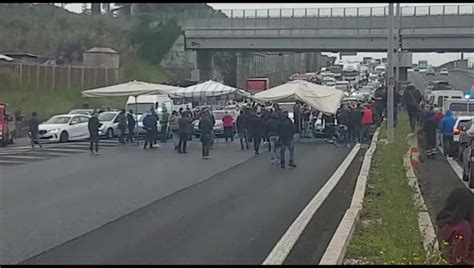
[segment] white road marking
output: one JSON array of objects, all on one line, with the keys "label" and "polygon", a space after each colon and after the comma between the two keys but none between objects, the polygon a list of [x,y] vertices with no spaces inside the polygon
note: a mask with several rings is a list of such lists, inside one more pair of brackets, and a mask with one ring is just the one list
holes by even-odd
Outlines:
[{"label": "white road marking", "polygon": [[46,150],[44,151],[48,151],[50,150],[56,152],[68,152],[75,153],[84,152],[85,150],[70,148],[62,148],[46,147]]},{"label": "white road marking", "polygon": [[360,144],[356,144],[339,167],[337,169],[331,177],[317,193],[300,214],[285,233],[272,250],[263,263],[263,265],[281,265],[284,261],[308,224],[316,212],[332,191],[340,180],[350,165],[360,149]]},{"label": "white road marking", "polygon": [[1,156],[0,157],[1,158],[7,158],[24,159],[45,159],[45,157],[39,156],[22,155],[3,155]]},{"label": "white road marking", "polygon": [[474,193],[474,189],[469,188],[469,183],[462,180],[463,174],[463,169],[455,160],[450,157],[449,156],[447,160],[453,170],[464,185]]},{"label": "white road marking", "polygon": [[5,160],[0,159],[0,164],[20,164],[25,163],[27,162],[21,161]]}]

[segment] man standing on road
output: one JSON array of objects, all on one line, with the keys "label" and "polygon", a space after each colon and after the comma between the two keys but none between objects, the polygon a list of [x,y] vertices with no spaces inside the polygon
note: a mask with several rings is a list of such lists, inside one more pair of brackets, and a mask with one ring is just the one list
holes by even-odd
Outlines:
[{"label": "man standing on road", "polygon": [[436,137],[437,123],[433,115],[431,117],[427,117],[425,116],[423,124],[423,129],[425,144],[426,155],[428,159],[432,158],[433,159],[435,158],[437,150],[436,147]]},{"label": "man standing on road", "polygon": [[271,156],[271,165],[276,164],[280,162],[279,156],[277,153],[279,134],[279,129],[281,120],[275,112],[271,114],[271,116],[269,120],[266,124],[266,131],[268,134],[270,138]]},{"label": "man standing on road", "polygon": [[213,124],[209,111],[205,111],[202,115],[199,122],[199,128],[201,132],[200,139],[201,137],[202,147],[202,155],[203,159],[210,159],[210,156],[209,156],[212,138],[212,130],[214,125]]},{"label": "man standing on road", "polygon": [[37,118],[37,114],[38,113],[34,112],[32,113],[32,117],[29,122],[29,128],[31,139],[31,144],[33,151],[35,148],[35,142],[38,143],[39,146],[43,151],[44,149],[38,136],[39,134],[39,121]]},{"label": "man standing on road", "polygon": [[[170,130],[172,134],[172,139],[175,151],[176,150],[178,150],[179,130],[179,121],[180,117],[177,111],[173,111],[170,118],[169,119],[169,124]],[[181,117],[185,114],[182,112],[180,113]],[[181,110],[185,110],[183,109],[181,108]]]},{"label": "man standing on road", "polygon": [[192,134],[192,119],[188,116],[187,112],[183,112],[183,113],[179,119],[178,118],[179,136],[178,149],[178,153],[187,153],[187,146],[188,136]]},{"label": "man standing on road", "polygon": [[234,140],[233,136],[233,122],[234,120],[231,114],[230,115],[228,111],[225,111],[225,114],[222,119],[224,131],[225,141],[227,142],[229,138],[230,138],[232,142]]},{"label": "man standing on road", "polygon": [[154,115],[151,114],[153,113],[147,112],[143,119],[143,128],[146,130],[144,148],[142,149],[146,149],[146,148],[149,143],[149,149],[153,148],[154,142],[154,138],[153,136],[155,132],[154,131],[154,127],[156,127],[156,121]]},{"label": "man standing on road", "polygon": [[352,135],[351,139],[356,143],[360,143],[361,141],[362,123],[361,125],[362,119],[362,113],[361,106],[362,105],[358,104],[352,109],[351,114],[352,134]]},{"label": "man standing on road", "polygon": [[125,109],[122,109],[118,116],[118,127],[120,131],[119,143],[124,144],[125,142],[125,134],[127,126],[127,118],[125,113]]},{"label": "man standing on road", "polygon": [[369,105],[370,104],[366,104],[363,109],[362,112],[362,119],[361,123],[362,125],[362,129],[361,142],[365,142],[369,143],[369,139],[370,139],[369,135],[370,133],[370,129],[373,123],[373,113]]},{"label": "man standing on road", "polygon": [[421,93],[412,85],[408,85],[403,95],[403,102],[407,110],[409,116],[410,126],[413,132],[415,131],[416,121],[417,121],[419,104],[422,98]]},{"label": "man standing on road", "polygon": [[128,134],[127,141],[131,141],[129,142],[132,143],[135,137],[135,128],[136,122],[133,115],[133,110],[130,110],[127,116],[128,130]]},{"label": "man standing on road", "polygon": [[253,140],[255,156],[256,155],[260,154],[259,153],[260,144],[264,134],[265,124],[264,120],[261,118],[261,114],[259,112],[258,114],[252,113],[252,114],[249,119],[249,129]]},{"label": "man standing on road", "polygon": [[451,110],[447,110],[445,115],[443,119],[441,121],[439,126],[443,136],[442,142],[443,144],[443,152],[445,157],[450,156],[451,156],[453,137],[453,128],[455,124],[456,120],[452,115],[452,114]]},{"label": "man standing on road", "polygon": [[102,124],[100,122],[98,118],[98,114],[95,110],[88,122],[88,127],[90,138],[90,150],[91,154],[94,154],[94,144],[95,146],[95,154],[100,154],[98,153],[99,141],[99,129]]},{"label": "man standing on road", "polygon": [[161,130],[161,142],[167,142],[168,134],[167,129],[168,131],[168,127],[169,115],[165,106],[163,106],[162,109],[162,114],[160,122]]},{"label": "man standing on road", "polygon": [[244,109],[240,111],[240,115],[237,117],[236,122],[237,131],[239,135],[241,150],[244,150],[244,144],[245,142],[245,147],[248,151],[249,147],[248,142],[248,122],[247,109]]},{"label": "man standing on road", "polygon": [[338,114],[338,119],[337,119],[339,126],[339,133],[341,136],[336,142],[336,146],[345,144],[348,148],[350,145],[350,140],[348,136],[348,130],[351,125],[350,111],[348,107],[346,107],[348,106],[343,104],[341,109]]},{"label": "man standing on road", "polygon": [[286,110],[283,115],[284,115],[279,127],[279,135],[281,148],[280,149],[280,162],[281,168],[285,168],[285,151],[287,147],[289,150],[289,167],[296,167],[294,160],[294,146],[293,142],[294,130],[294,124],[288,116],[288,112]]}]

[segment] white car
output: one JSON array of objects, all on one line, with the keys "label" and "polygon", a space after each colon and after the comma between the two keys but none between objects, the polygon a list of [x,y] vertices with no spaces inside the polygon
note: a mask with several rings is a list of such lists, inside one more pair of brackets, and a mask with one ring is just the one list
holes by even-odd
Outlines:
[{"label": "white car", "polygon": [[98,117],[99,120],[102,125],[99,129],[99,134],[100,136],[104,136],[108,139],[112,139],[113,137],[119,133],[118,126],[118,114],[121,112],[102,112]]},{"label": "white car", "polygon": [[45,122],[39,125],[39,139],[54,142],[65,142],[77,140],[81,140],[89,138],[88,123],[90,116],[82,114],[65,114],[53,116]]},{"label": "white car", "polygon": [[448,69],[446,68],[442,68],[440,71],[440,75],[448,75]]}]

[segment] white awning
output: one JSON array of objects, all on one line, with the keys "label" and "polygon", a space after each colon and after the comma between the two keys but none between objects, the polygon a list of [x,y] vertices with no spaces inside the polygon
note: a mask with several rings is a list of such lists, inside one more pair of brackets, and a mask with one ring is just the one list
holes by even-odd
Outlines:
[{"label": "white awning", "polygon": [[333,87],[324,86],[300,80],[295,80],[266,90],[253,95],[254,100],[266,102],[278,102],[301,101],[324,113],[335,114],[340,106],[344,96],[344,92]]},{"label": "white awning", "polygon": [[197,99],[204,99],[210,97],[215,97],[233,94],[242,95],[243,93],[242,91],[236,88],[225,85],[221,83],[215,81],[209,80],[209,81],[184,88],[179,89],[170,93],[169,96],[171,98],[184,98],[188,99],[192,98]]},{"label": "white awning", "polygon": [[8,56],[1,54],[0,55],[0,60],[11,61],[15,60],[14,59]]},{"label": "white awning", "polygon": [[181,88],[169,85],[149,83],[140,81],[132,81],[126,83],[109,86],[105,87],[82,91],[82,95],[85,97],[102,97],[125,96],[153,95],[158,95],[162,94],[164,95]]}]

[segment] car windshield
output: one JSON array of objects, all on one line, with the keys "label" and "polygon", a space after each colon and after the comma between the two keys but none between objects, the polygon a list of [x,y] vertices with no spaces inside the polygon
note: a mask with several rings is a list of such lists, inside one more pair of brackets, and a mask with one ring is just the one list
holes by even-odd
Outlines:
[{"label": "car windshield", "polygon": [[115,115],[116,115],[116,113],[104,112],[105,113],[101,113],[98,117],[99,121],[111,121],[113,120]]},{"label": "car windshield", "polygon": [[138,114],[143,114],[151,110],[149,109],[155,106],[154,105],[153,103],[136,103],[138,104],[133,103],[129,103],[128,105],[127,103],[127,110],[132,110]]},{"label": "car windshield", "polygon": [[71,117],[65,116],[56,116],[51,118],[44,123],[49,124],[67,124],[69,121]]}]

